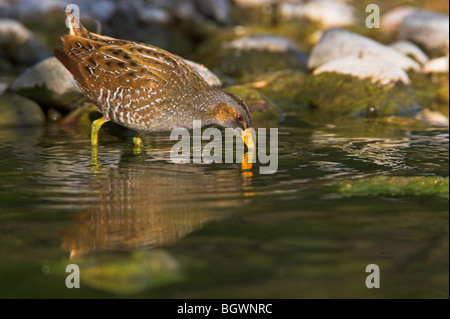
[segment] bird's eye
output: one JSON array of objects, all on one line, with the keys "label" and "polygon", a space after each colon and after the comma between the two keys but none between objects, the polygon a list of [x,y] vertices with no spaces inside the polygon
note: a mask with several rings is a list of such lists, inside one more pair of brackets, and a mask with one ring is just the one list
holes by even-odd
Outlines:
[{"label": "bird's eye", "polygon": [[241,116],[240,114],[236,116],[236,120],[239,122],[242,122],[243,120],[242,114]]}]

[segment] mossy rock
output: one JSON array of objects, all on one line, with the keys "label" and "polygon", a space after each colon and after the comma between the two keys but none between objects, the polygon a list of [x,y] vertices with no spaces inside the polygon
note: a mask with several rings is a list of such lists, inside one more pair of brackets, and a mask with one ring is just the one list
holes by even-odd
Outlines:
[{"label": "mossy rock", "polygon": [[411,80],[412,86],[419,104],[425,106],[434,111],[439,111],[447,117],[449,117],[449,74],[428,74],[412,72],[409,72],[409,76]]},{"label": "mossy rock", "polygon": [[303,72],[291,70],[283,70],[277,72],[266,74],[255,79],[254,85],[260,87],[260,91],[267,95],[272,100],[283,110],[288,112],[293,111],[306,111],[309,107],[308,103],[305,103],[305,100],[299,92],[305,91],[304,85],[305,86],[308,80],[308,74]]},{"label": "mossy rock", "polygon": [[244,86],[232,86],[224,89],[224,90],[237,95],[242,98],[249,108],[251,114],[252,124],[253,127],[277,127],[277,123],[283,118],[283,114],[281,110],[266,96],[256,89]]},{"label": "mossy rock", "polygon": [[337,185],[337,189],[340,194],[344,196],[376,196],[380,195],[389,196],[433,196],[449,198],[449,177],[425,176],[409,176],[405,177],[387,176],[376,176],[374,177],[366,178],[355,180],[346,180],[341,182]]},{"label": "mossy rock", "polygon": [[315,75],[289,71],[285,71],[257,78],[256,85],[261,85],[260,90],[276,103],[284,112],[300,112],[306,121],[316,122],[331,121],[337,117],[358,118],[380,118],[392,116],[413,117],[422,108],[417,102],[413,91],[410,86],[397,83],[393,87],[374,84],[368,79],[364,80],[348,75],[344,75],[332,72]]},{"label": "mossy rock", "polygon": [[287,69],[306,71],[306,63],[307,57],[295,44],[286,38],[271,34],[261,34],[249,35],[246,29],[234,32],[226,32],[211,40],[199,50],[198,59],[221,78],[230,78],[239,83],[251,82],[255,77],[267,73]]},{"label": "mossy rock", "polygon": [[6,93],[0,96],[0,127],[8,127],[31,126],[41,125],[45,123],[45,116],[43,112],[38,104],[28,99],[16,94]]}]

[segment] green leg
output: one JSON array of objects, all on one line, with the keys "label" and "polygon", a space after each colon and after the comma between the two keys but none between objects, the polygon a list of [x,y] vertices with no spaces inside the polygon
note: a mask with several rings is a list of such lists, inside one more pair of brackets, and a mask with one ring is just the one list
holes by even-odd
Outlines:
[{"label": "green leg", "polygon": [[133,142],[134,146],[133,150],[135,155],[141,154],[142,153],[142,149],[143,145],[142,138],[144,134],[145,133],[139,132],[133,137]]},{"label": "green leg", "polygon": [[144,135],[144,133],[140,132],[138,132],[133,138],[133,144],[138,147],[141,147],[143,145],[142,138]]},{"label": "green leg", "polygon": [[98,144],[98,133],[101,127],[104,123],[108,121],[103,117],[101,118],[96,120],[92,123],[91,132],[91,146],[97,146]]}]

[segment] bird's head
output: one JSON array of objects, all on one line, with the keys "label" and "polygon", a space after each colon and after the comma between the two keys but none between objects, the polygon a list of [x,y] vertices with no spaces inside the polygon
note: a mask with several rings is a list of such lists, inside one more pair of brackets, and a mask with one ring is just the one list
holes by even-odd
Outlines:
[{"label": "bird's head", "polygon": [[225,91],[216,91],[214,98],[215,104],[210,114],[211,118],[209,120],[210,124],[219,125],[226,128],[231,128],[237,132],[240,132],[241,136],[248,148],[254,148],[254,143],[251,128],[251,121],[249,109],[242,99],[236,95]]}]

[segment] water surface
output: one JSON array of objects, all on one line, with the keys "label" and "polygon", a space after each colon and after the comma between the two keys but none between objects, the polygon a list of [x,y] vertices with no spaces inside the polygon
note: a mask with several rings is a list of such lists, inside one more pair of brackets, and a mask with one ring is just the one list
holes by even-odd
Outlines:
[{"label": "water surface", "polygon": [[[277,173],[272,175],[259,174],[258,164],[247,170],[239,164],[172,164],[168,153],[174,142],[166,136],[146,136],[144,152],[136,152],[128,139],[101,134],[97,162],[92,162],[88,131],[50,126],[41,128],[3,129],[0,133],[0,297],[110,298],[115,297],[168,298],[449,298],[448,274],[449,260],[448,199],[437,196],[379,196],[345,197],[335,188],[339,181],[381,176],[448,176],[448,129],[429,128],[410,130],[365,121],[331,125],[307,126],[295,117],[287,117],[279,128],[279,163]],[[81,268],[81,289],[66,289],[65,266],[76,263]],[[378,264],[381,272],[381,289],[368,289],[365,285],[367,264]]]}]

